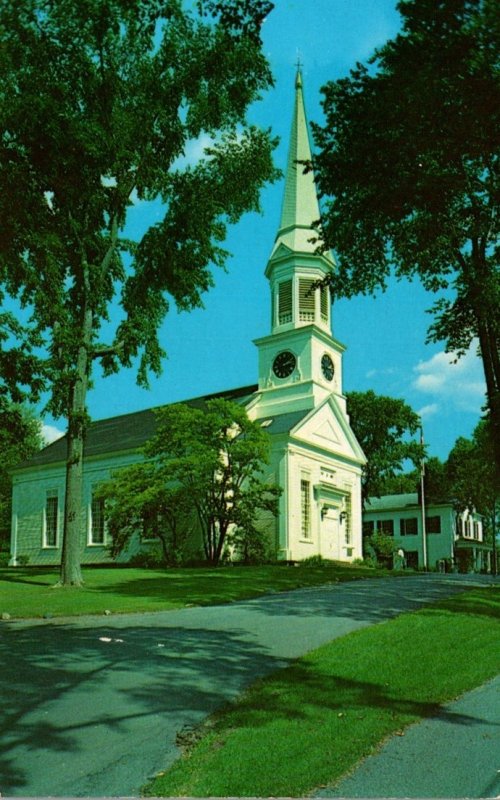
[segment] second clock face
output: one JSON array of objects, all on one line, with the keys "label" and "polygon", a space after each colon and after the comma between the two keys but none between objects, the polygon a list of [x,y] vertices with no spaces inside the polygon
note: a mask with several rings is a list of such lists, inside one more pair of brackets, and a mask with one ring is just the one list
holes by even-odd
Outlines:
[{"label": "second clock face", "polygon": [[296,365],[296,359],[293,353],[289,351],[283,351],[276,356],[273,363],[273,371],[278,378],[285,378],[292,374]]},{"label": "second clock face", "polygon": [[334,364],[331,358],[328,354],[323,354],[321,361],[321,367],[323,375],[327,381],[332,381],[333,379],[335,370],[334,368]]}]

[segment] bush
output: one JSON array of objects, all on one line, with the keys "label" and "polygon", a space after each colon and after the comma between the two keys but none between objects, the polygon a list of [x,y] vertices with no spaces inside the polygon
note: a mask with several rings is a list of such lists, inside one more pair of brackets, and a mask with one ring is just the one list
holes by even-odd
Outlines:
[{"label": "bush", "polygon": [[134,567],[150,569],[159,568],[168,566],[164,558],[161,548],[155,547],[148,550],[141,551],[137,553],[130,559],[129,564],[130,566]]},{"label": "bush", "polygon": [[306,558],[300,561],[300,566],[311,567],[323,567],[327,566],[330,562],[322,557],[319,553]]},{"label": "bush", "polygon": [[230,561],[247,565],[261,565],[274,561],[275,555],[271,544],[267,536],[255,527],[251,525],[245,528],[237,527],[227,538],[227,542],[229,546],[225,550],[221,560],[226,562]]}]

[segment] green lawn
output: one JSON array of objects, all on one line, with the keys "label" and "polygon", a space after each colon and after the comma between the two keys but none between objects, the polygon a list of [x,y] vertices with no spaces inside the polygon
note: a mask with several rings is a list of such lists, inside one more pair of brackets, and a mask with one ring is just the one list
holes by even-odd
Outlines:
[{"label": "green lawn", "polygon": [[406,725],[435,713],[439,705],[493,677],[498,670],[500,591],[488,588],[468,592],[457,597],[338,639],[296,661],[292,666],[255,684],[234,703],[211,718],[192,736],[192,745],[168,772],[154,780],[144,791],[148,796],[258,796],[304,796],[319,787],[336,781],[389,735],[403,732]]},{"label": "green lawn", "polygon": [[351,580],[395,574],[358,566],[330,565],[290,567],[284,565],[253,567],[225,567],[215,568],[150,570],[129,568],[84,568],[84,588],[51,588],[57,583],[59,575],[57,569],[11,568],[0,569],[0,613],[9,613],[13,618],[92,614],[102,614],[106,610],[117,613],[167,610],[192,605],[209,605],[253,597],[272,592],[282,591],[329,582]]}]

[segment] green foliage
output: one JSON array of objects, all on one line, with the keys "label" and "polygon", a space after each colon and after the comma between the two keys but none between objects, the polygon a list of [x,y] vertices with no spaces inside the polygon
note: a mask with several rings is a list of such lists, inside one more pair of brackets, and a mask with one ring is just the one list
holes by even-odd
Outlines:
[{"label": "green foliage", "polygon": [[18,405],[5,402],[0,408],[0,448],[2,455],[2,459],[0,467],[0,541],[5,542],[9,540],[11,526],[12,488],[12,478],[10,474],[10,470],[39,450],[43,444],[40,422],[28,408]]},{"label": "green foliage", "polygon": [[411,472],[407,473],[400,472],[384,477],[381,482],[380,491],[380,496],[384,495],[410,493],[417,491],[420,477],[420,470],[412,470]]},{"label": "green foliage", "polygon": [[373,553],[377,563],[386,566],[392,566],[394,554],[398,551],[398,546],[392,537],[381,532],[376,532],[364,541],[364,547],[368,556]]},{"label": "green foliage", "polygon": [[[2,90],[0,97],[0,291],[16,298],[26,311],[27,329],[16,329],[18,341],[11,352],[30,378],[33,341],[44,355],[43,375],[50,390],[49,410],[68,421],[68,465],[62,582],[80,583],[78,553],[83,441],[87,421],[86,400],[96,361],[106,375],[138,362],[138,382],[146,386],[149,371],[159,373],[163,354],[157,331],[172,302],[182,311],[202,306],[202,294],[213,285],[212,267],[223,267],[228,253],[222,247],[228,225],[236,222],[245,211],[258,209],[260,188],[277,174],[270,159],[274,143],[269,134],[246,124],[246,108],[273,82],[261,47],[260,24],[273,5],[267,0],[197,2],[188,11],[180,0],[63,0],[49,4],[44,0],[0,0],[0,82]],[[155,199],[161,204],[162,215],[137,242],[124,236],[128,212],[135,202]],[[214,143],[197,163],[183,165],[182,158],[190,141],[208,135]],[[122,310],[115,327],[111,324],[110,311]]]},{"label": "green foliage", "polygon": [[470,440],[460,436],[447,458],[446,469],[451,494],[456,510],[473,509],[483,515],[483,527],[485,540],[493,544],[493,573],[497,575],[497,534],[500,498],[499,474],[495,467],[492,427],[488,419],[482,419],[476,427]]},{"label": "green foliage", "polygon": [[322,557],[321,554],[316,554],[304,559],[299,562],[301,567],[323,567],[329,563],[329,562]]},{"label": "green foliage", "polygon": [[420,418],[403,400],[377,395],[372,391],[347,393],[347,408],[353,430],[367,458],[367,463],[363,469],[362,492],[364,502],[370,496],[379,496],[384,493],[387,479],[395,477],[401,470],[405,461],[409,459],[415,464],[419,463],[424,453],[422,445],[409,437],[418,431],[420,424]]},{"label": "green foliage", "polygon": [[385,288],[389,275],[411,278],[416,275],[432,293],[446,287],[450,291],[435,306],[436,319],[430,330],[431,341],[445,341],[448,350],[462,353],[477,336],[485,372],[488,402],[492,418],[497,468],[500,464],[500,293],[498,233],[498,175],[500,132],[499,28],[497,0],[406,0],[397,5],[402,17],[402,32],[377,51],[367,66],[357,64],[348,77],[327,84],[323,89],[325,125],[313,128],[320,151],[315,167],[321,193],[330,198],[321,224],[325,243],[337,252],[339,265],[331,280],[335,296],[350,296]]},{"label": "green foliage", "polygon": [[[262,479],[261,475],[269,453],[269,437],[258,424],[249,420],[245,410],[239,404],[223,399],[211,399],[201,408],[180,403],[157,410],[157,434],[145,445],[144,454],[148,460],[119,471],[113,479],[102,487],[101,494],[105,499],[110,532],[113,538],[113,554],[121,552],[133,534],[140,530],[149,515],[157,520],[156,534],[164,546],[166,560],[170,562],[172,552],[182,549],[187,535],[197,530],[201,532],[206,560],[213,564],[218,564],[226,544],[233,542],[245,561],[264,558],[266,553],[258,518],[261,513],[276,516],[279,490]],[[227,539],[233,527],[237,530]]]},{"label": "green foliage", "polygon": [[492,443],[490,436],[491,428],[486,420],[482,420],[475,429],[471,439],[460,437],[456,442],[449,455],[446,465],[446,470],[452,493],[459,510],[474,509],[486,516],[490,515],[499,497],[499,488],[495,486],[495,474]]}]

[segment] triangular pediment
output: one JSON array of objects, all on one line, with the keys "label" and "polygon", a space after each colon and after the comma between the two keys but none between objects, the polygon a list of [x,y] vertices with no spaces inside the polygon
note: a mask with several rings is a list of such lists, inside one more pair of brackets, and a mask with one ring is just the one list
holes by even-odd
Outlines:
[{"label": "triangular pediment", "polygon": [[336,444],[340,444],[341,436],[337,426],[334,425],[331,419],[323,420],[316,429],[312,428],[311,433],[314,438],[329,443]]},{"label": "triangular pediment", "polygon": [[281,241],[275,243],[275,247],[270,258],[270,261],[273,261],[289,257],[293,252],[292,248],[288,246]]},{"label": "triangular pediment", "polygon": [[312,446],[360,463],[364,463],[366,459],[345,414],[340,407],[334,395],[332,395],[319,406],[310,412],[291,432],[292,437]]}]

